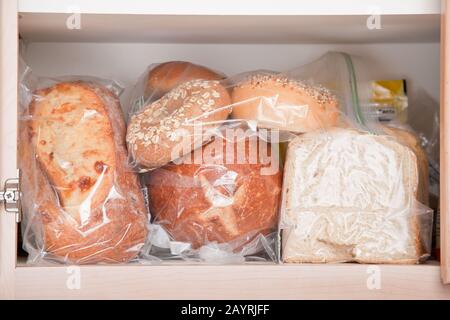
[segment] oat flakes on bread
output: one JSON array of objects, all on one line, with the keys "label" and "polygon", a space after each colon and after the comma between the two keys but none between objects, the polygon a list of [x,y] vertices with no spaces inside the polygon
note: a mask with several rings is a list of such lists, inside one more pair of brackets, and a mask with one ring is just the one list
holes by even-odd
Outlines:
[{"label": "oat flakes on bread", "polygon": [[218,81],[198,80],[193,80],[182,84],[170,91],[158,100],[153,102],[131,117],[128,127],[126,140],[133,164],[141,168],[154,168],[159,167],[179,158],[206,143],[210,137],[209,132],[223,124],[230,113],[230,97],[226,89]]}]

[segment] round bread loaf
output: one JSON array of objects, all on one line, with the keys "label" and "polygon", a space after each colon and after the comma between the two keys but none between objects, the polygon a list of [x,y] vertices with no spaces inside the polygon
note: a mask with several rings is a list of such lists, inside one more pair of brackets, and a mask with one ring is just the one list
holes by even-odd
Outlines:
[{"label": "round bread loaf", "polygon": [[[182,164],[171,164],[148,173],[145,177],[148,190],[150,210],[155,223],[162,225],[175,241],[187,242],[196,248],[211,242],[230,243],[235,250],[241,248],[256,236],[275,231],[277,226],[279,200],[281,188],[281,175],[278,164],[278,154],[272,158],[271,144],[263,141],[268,150],[265,154],[269,157],[264,160],[258,156],[261,145],[254,144],[262,141],[255,137],[227,140],[218,136],[209,144],[185,157]],[[201,154],[203,161],[199,162],[196,153]],[[276,170],[265,172],[269,167]],[[232,155],[230,150],[234,150]]]},{"label": "round bread loaf", "polygon": [[232,95],[233,106],[232,118],[236,119],[257,120],[259,127],[266,128],[271,128],[302,133],[333,126],[337,123],[339,114],[338,103],[337,99],[330,91],[323,87],[315,86],[279,75],[256,74],[237,85],[233,90]]},{"label": "round bread loaf", "polygon": [[225,76],[202,66],[187,62],[179,61],[170,61],[172,62],[161,63],[150,71],[147,78],[146,92],[146,96],[154,99],[158,98],[179,85],[185,82],[197,79],[210,80],[220,80],[225,78]]},{"label": "round bread loaf", "polygon": [[127,136],[128,149],[136,165],[145,168],[153,168],[162,166],[189,153],[197,147],[199,147],[210,138],[209,132],[220,125],[228,116],[231,111],[229,107],[231,101],[228,92],[218,81],[198,80],[194,80],[184,83],[169,92],[160,99],[143,108],[140,112],[132,116],[128,127]]}]

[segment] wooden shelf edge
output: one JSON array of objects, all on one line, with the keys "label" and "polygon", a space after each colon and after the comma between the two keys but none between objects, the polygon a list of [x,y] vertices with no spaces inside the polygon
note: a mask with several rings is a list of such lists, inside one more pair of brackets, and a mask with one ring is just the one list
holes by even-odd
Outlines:
[{"label": "wooden shelf edge", "polygon": [[45,0],[19,0],[19,12],[50,13],[66,13],[76,9],[82,13],[105,14],[166,14],[189,15],[324,15],[370,15],[375,10],[379,10],[383,14],[440,14],[440,0],[409,0],[407,5],[399,1],[385,0],[342,0],[338,3],[334,0],[319,0],[302,4],[293,5],[292,0],[258,0],[256,6],[254,1],[241,2],[236,0],[226,1],[217,1],[212,6],[209,0],[202,0],[144,1],[138,0],[129,0],[125,2],[120,0],[109,0],[107,6],[103,0],[61,0],[57,1]]},{"label": "wooden shelf edge", "polygon": [[205,265],[162,265],[55,267],[17,267],[15,271],[15,293],[17,299],[175,299],[450,299],[450,286],[442,285],[439,265],[433,263],[422,265],[370,265],[348,264],[312,265],[276,265],[272,264],[256,265],[227,265],[223,266]]},{"label": "wooden shelf edge", "polygon": [[450,33],[448,32],[449,24],[448,16],[450,13],[450,7],[447,0],[443,2],[443,13],[441,17],[441,94],[440,117],[440,165],[441,169],[440,174],[440,191],[441,195],[440,199],[441,249],[442,279],[444,283],[450,283],[450,223],[449,210],[450,192],[448,179],[450,160],[449,152],[450,148],[449,141],[450,143],[450,113],[448,109],[450,107],[449,103],[450,89],[449,77],[450,71]]}]

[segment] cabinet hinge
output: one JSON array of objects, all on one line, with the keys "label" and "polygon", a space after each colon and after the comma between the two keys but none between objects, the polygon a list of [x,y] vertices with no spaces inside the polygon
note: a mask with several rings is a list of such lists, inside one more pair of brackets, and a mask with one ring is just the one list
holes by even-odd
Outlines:
[{"label": "cabinet hinge", "polygon": [[21,220],[21,205],[20,201],[21,197],[20,184],[20,173],[18,170],[18,177],[9,179],[5,181],[3,190],[0,189],[0,206],[3,204],[6,213],[14,213],[16,216],[16,221],[18,224]]}]

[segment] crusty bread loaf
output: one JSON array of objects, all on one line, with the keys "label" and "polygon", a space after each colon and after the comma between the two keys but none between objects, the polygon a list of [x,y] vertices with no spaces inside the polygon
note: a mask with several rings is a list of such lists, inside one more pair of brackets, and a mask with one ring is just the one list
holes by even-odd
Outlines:
[{"label": "crusty bread loaf", "polygon": [[185,82],[198,79],[209,80],[220,80],[225,78],[225,75],[221,74],[202,66],[187,62],[181,61],[170,61],[172,62],[161,63],[149,71],[147,78],[147,82],[145,96],[150,97],[154,100],[159,98],[166,93]]},{"label": "crusty bread loaf", "polygon": [[135,164],[142,168],[153,168],[162,166],[190,152],[195,148],[200,146],[210,138],[208,131],[220,126],[230,113],[230,97],[227,91],[218,81],[194,80],[184,83],[170,91],[161,98],[145,107],[131,118],[128,126],[127,137],[128,148]]},{"label": "crusty bread loaf", "polygon": [[335,262],[354,261],[364,263],[417,263],[424,254],[423,250],[421,228],[419,215],[424,213],[417,203],[418,175],[418,168],[416,156],[410,148],[399,143],[394,138],[387,136],[379,136],[350,129],[336,128],[326,132],[313,132],[295,138],[289,145],[284,175],[282,217],[282,261],[287,262]]},{"label": "crusty bread loaf", "polygon": [[62,82],[48,88],[35,92],[35,97],[21,123],[20,156],[20,166],[22,170],[26,220],[29,224],[24,238],[29,239],[37,236],[36,242],[42,242],[44,253],[68,263],[126,262],[136,257],[145,240],[147,232],[147,212],[137,176],[128,168],[125,144],[125,125],[118,98],[105,88],[92,82],[79,82]]},{"label": "crusty bread loaf", "polygon": [[[241,248],[259,234],[265,234],[276,231],[278,216],[279,199],[281,192],[281,173],[277,165],[275,170],[271,172],[265,172],[261,169],[270,167],[269,160],[261,161],[260,157],[253,157],[258,155],[257,147],[253,149],[250,145],[250,141],[256,142],[256,137],[251,137],[241,141],[237,138],[233,141],[217,137],[214,141],[204,146],[199,153],[202,157],[200,163],[196,161],[198,157],[193,153],[186,156],[180,164],[170,164],[146,174],[146,182],[148,189],[150,209],[154,222],[163,226],[175,241],[190,242],[193,248],[197,248],[210,242],[228,243],[233,241],[235,250]],[[267,154],[271,159],[270,143]]]},{"label": "crusty bread loaf", "polygon": [[232,97],[233,106],[232,118],[237,119],[254,120],[258,120],[258,126],[264,128],[272,128],[302,133],[312,131],[316,129],[327,128],[337,124],[339,113],[337,98],[326,89],[320,86],[315,86],[279,75],[256,74],[239,83],[233,88]]}]

